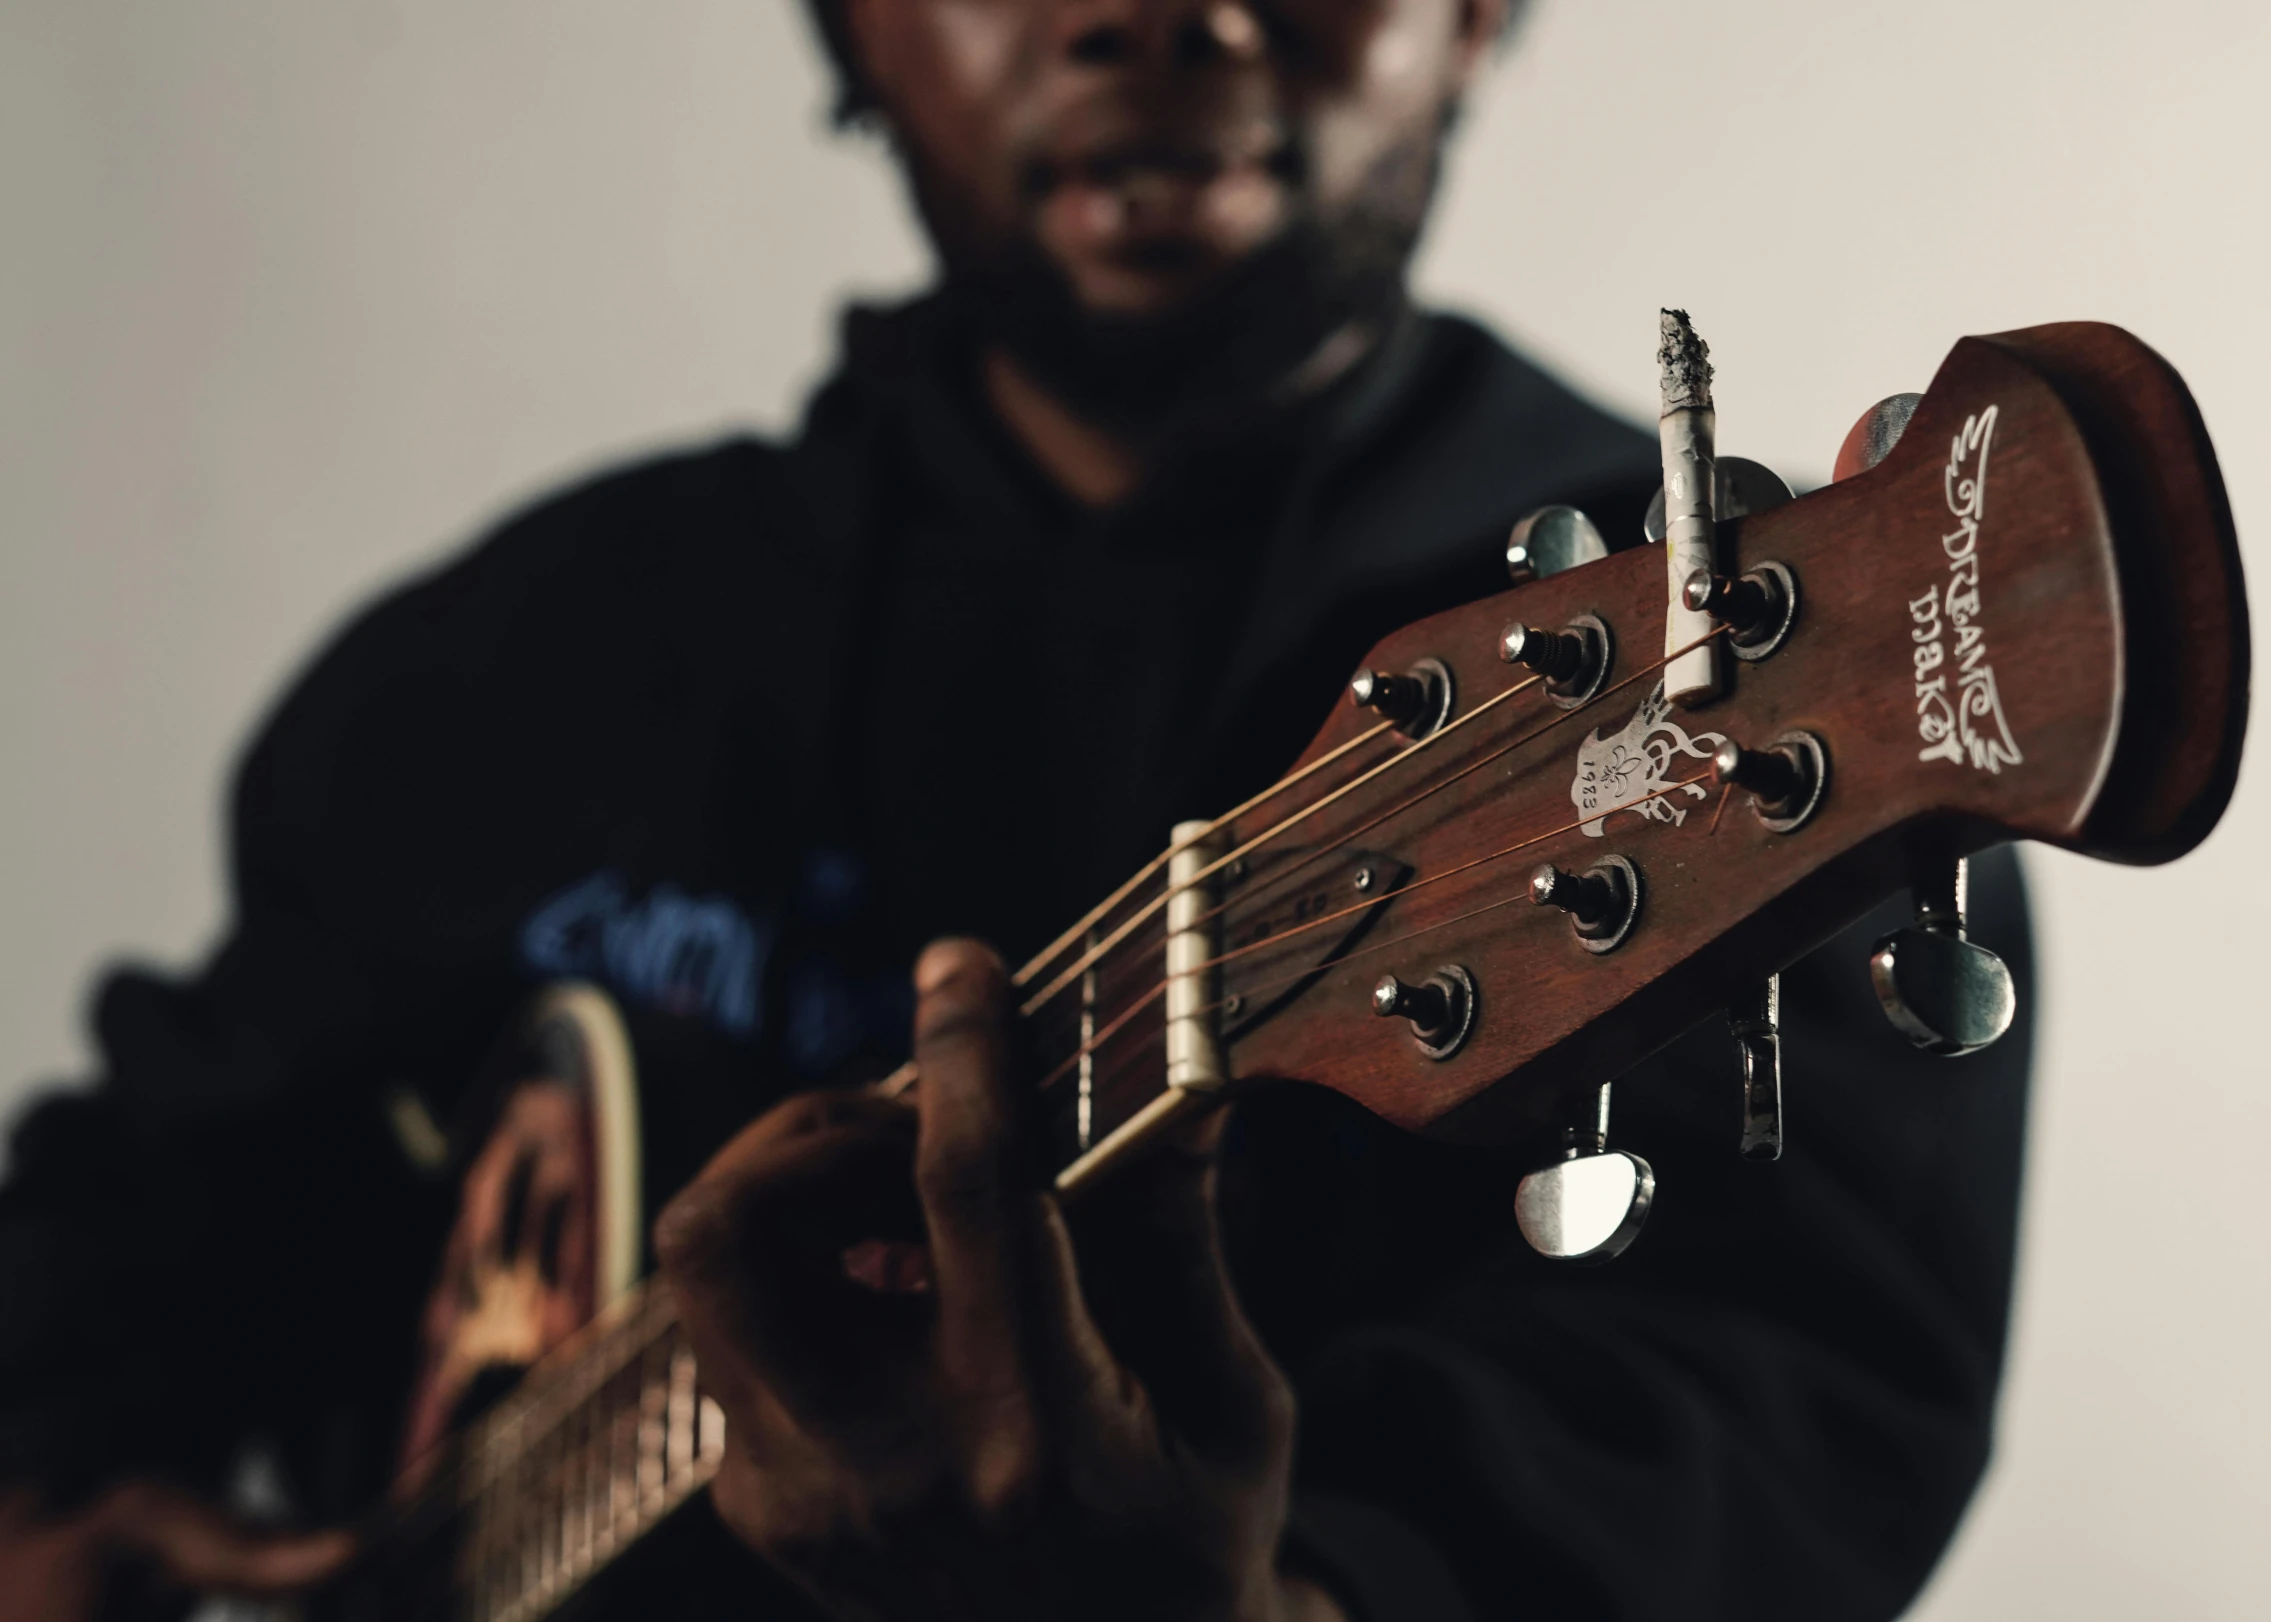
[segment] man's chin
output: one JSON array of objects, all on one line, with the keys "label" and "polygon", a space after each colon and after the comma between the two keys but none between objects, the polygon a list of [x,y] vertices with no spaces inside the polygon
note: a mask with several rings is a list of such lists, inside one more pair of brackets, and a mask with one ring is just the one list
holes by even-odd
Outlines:
[{"label": "man's chin", "polygon": [[1353,258],[1318,233],[1296,227],[1233,264],[1159,261],[1068,267],[1033,256],[1020,264],[955,278],[957,292],[976,317],[982,336],[1006,349],[1031,376],[1075,412],[1099,425],[1153,437],[1235,434],[1284,409],[1289,387],[1331,339],[1353,330],[1384,330],[1402,298],[1403,243]]}]

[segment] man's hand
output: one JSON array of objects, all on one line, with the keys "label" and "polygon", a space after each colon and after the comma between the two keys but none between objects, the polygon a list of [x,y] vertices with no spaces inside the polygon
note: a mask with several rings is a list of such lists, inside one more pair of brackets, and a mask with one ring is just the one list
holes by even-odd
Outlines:
[{"label": "man's hand", "polygon": [[1263,1622],[1340,1615],[1321,1590],[1278,1573],[1294,1417],[1293,1396],[1234,1302],[1211,1207],[1216,1122],[1150,1154],[1083,1206],[1075,1238],[1023,1142],[1009,1031],[1010,987],[998,958],[973,942],[933,945],[916,967],[916,1106],[855,1094],[808,1094],[781,1104],[740,1134],[661,1216],[656,1243],[704,1372],[727,1414],[727,1454],[711,1494],[727,1526],[844,1618],[1126,1618]]},{"label": "man's hand", "polygon": [[289,1536],[250,1527],[227,1511],[174,1487],[147,1481],[125,1482],[67,1514],[42,1514],[31,1492],[0,1493],[0,1622],[85,1622],[104,1613],[111,1586],[120,1580],[154,1581],[162,1587],[189,1592],[268,1596],[294,1592],[333,1574],[352,1553],[351,1539],[341,1532]]}]

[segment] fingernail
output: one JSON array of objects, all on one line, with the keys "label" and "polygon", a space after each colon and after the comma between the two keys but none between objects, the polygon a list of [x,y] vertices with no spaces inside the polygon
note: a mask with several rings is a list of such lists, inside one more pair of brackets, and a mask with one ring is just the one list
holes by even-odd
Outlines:
[{"label": "fingernail", "polygon": [[963,972],[974,949],[970,942],[958,939],[946,939],[932,942],[918,958],[914,973],[914,984],[919,995],[928,995],[940,989]]}]

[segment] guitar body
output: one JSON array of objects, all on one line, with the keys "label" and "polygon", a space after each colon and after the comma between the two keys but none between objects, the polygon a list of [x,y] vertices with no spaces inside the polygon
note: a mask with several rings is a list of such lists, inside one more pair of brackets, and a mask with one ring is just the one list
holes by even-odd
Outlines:
[{"label": "guitar body", "polygon": [[422,1486],[437,1464],[439,1444],[513,1387],[528,1370],[628,1292],[639,1276],[642,1242],[638,1100],[634,1059],[620,1015],[603,990],[581,983],[549,987],[533,1001],[484,1094],[489,1123],[461,1176],[459,1207],[420,1323],[418,1359],[399,1463],[403,1489]]}]

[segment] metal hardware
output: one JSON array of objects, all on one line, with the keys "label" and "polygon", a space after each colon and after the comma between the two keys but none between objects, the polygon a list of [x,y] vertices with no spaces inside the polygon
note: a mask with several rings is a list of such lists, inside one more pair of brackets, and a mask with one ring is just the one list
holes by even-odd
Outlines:
[{"label": "metal hardware", "polygon": [[1585,1099],[1563,1132],[1563,1159],[1523,1176],[1516,1192],[1516,1224],[1533,1250],[1551,1259],[1576,1262],[1604,1262],[1622,1253],[1639,1234],[1652,1203],[1656,1183],[1649,1163],[1638,1155],[1607,1149],[1610,1088],[1605,1084]]},{"label": "metal hardware", "polygon": [[[1744,457],[1718,457],[1715,463],[1715,516],[1722,521],[1768,511],[1796,499],[1790,486],[1779,475],[1762,464]],[[1665,537],[1665,505],[1660,488],[1644,519],[1644,537],[1649,544],[1662,544]]]},{"label": "metal hardware", "polygon": [[1222,954],[1214,883],[1201,876],[1221,852],[1229,833],[1200,819],[1176,824],[1171,834],[1165,931],[1166,967],[1163,1002],[1167,1084],[1177,1091],[1207,1092],[1222,1088],[1227,1076],[1216,1018],[1214,987],[1219,971],[1207,968]]},{"label": "metal hardware", "polygon": [[1796,730],[1773,740],[1764,750],[1750,750],[1729,739],[1712,756],[1714,779],[1750,791],[1753,810],[1770,831],[1789,834],[1801,826],[1817,811],[1825,790],[1828,770],[1826,752],[1816,735]]},{"label": "metal hardware", "polygon": [[1515,523],[1504,554],[1513,584],[1522,584],[1609,556],[1609,547],[1597,526],[1580,510],[1563,504],[1539,508]]},{"label": "metal hardware", "polygon": [[1409,984],[1392,975],[1383,978],[1374,989],[1372,1001],[1373,1014],[1383,1018],[1400,1017],[1408,1020],[1415,1044],[1429,1059],[1446,1060],[1462,1047],[1472,1031],[1477,1011],[1476,985],[1469,971],[1461,965],[1443,965],[1420,984]]},{"label": "metal hardware", "polygon": [[1626,858],[1612,855],[1603,858],[1580,876],[1547,864],[1536,868],[1530,882],[1531,899],[1536,905],[1553,907],[1570,914],[1574,934],[1587,950],[1597,954],[1613,950],[1627,938],[1638,916],[1643,892],[1639,870]]},{"label": "metal hardware", "polygon": [[1361,670],[1349,683],[1350,700],[1357,708],[1368,709],[1395,723],[1397,732],[1416,741],[1441,728],[1451,717],[1456,688],[1450,671],[1441,661],[1430,658],[1417,661],[1407,673]]},{"label": "metal hardware", "polygon": [[1748,996],[1729,1007],[1728,1026],[1736,1047],[1741,1076],[1743,1120],[1740,1149],[1745,1160],[1772,1161],[1780,1157],[1783,1144],[1779,1016],[1779,975],[1770,975]]},{"label": "metal hardware", "polygon": [[1357,868],[1352,879],[1353,888],[1360,894],[1369,893],[1373,887],[1376,880],[1375,870],[1367,863]]},{"label": "metal hardware", "polygon": [[1585,614],[1574,617],[1562,631],[1549,631],[1516,622],[1505,627],[1500,636],[1499,657],[1503,663],[1522,665],[1543,677],[1548,696],[1561,708],[1578,708],[1595,696],[1603,686],[1614,657],[1614,639],[1606,623],[1595,615]]},{"label": "metal hardware", "polygon": [[1683,589],[1683,604],[1730,627],[1729,644],[1738,659],[1753,662],[1767,658],[1783,644],[1795,619],[1798,599],[1796,577],[1784,564],[1770,561],[1737,578],[1700,571],[1690,575]]},{"label": "metal hardware", "polygon": [[1563,682],[1578,674],[1586,662],[1588,650],[1582,634],[1558,633],[1516,623],[1506,627],[1501,637],[1500,656],[1503,662],[1520,664],[1553,682]]},{"label": "metal hardware", "polygon": [[1835,477],[1840,480],[1871,469],[1883,462],[1901,440],[1924,396],[1906,391],[1885,398],[1865,412],[1848,435],[1837,458]]},{"label": "metal hardware", "polygon": [[1974,1052],[1991,1045],[2009,1029],[2016,1012],[2015,988],[2007,966],[1994,952],[1967,939],[1965,925],[1968,877],[1967,863],[1960,859],[1935,865],[1915,888],[1917,924],[1893,932],[1877,942],[1870,956],[1871,983],[1891,1024],[1925,1051],[1954,1056]]}]

